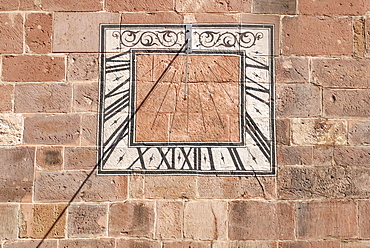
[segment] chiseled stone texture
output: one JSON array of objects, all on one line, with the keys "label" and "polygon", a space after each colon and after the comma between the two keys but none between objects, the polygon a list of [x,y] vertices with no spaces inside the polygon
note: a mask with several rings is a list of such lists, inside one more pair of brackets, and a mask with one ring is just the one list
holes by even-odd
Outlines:
[{"label": "chiseled stone texture", "polygon": [[291,130],[292,134],[291,139],[292,143],[299,145],[345,145],[347,141],[347,132],[346,134],[347,125],[346,121],[342,120],[313,119],[292,119],[291,126]]},{"label": "chiseled stone texture", "polygon": [[[23,16],[19,13],[1,13],[0,16],[0,53],[5,54],[3,53],[8,53],[12,54],[16,53],[18,54],[23,52]],[[0,6],[2,6],[3,2],[0,2]]]},{"label": "chiseled stone texture", "polygon": [[148,240],[130,239],[118,239],[116,248],[157,248],[161,248],[161,245],[159,241],[155,240]]},{"label": "chiseled stone texture", "polygon": [[370,231],[368,227],[369,227],[370,223],[370,202],[368,201],[360,201],[358,207],[359,205],[359,228],[360,238],[369,238],[370,236]]},{"label": "chiseled stone texture", "polygon": [[170,176],[160,177],[150,176],[145,178],[145,198],[168,198],[172,199],[183,198],[188,199],[195,198],[196,190],[196,177],[192,176]]},{"label": "chiseled stone texture", "polygon": [[[227,203],[220,201],[191,201],[185,203],[184,214],[184,237],[194,240],[223,240],[227,238]],[[205,222],[208,225],[204,225]]]},{"label": "chiseled stone texture", "polygon": [[370,89],[324,89],[323,94],[323,111],[325,117],[349,117],[347,118],[356,117],[364,117],[366,118],[370,116]]},{"label": "chiseled stone texture", "polygon": [[243,10],[250,12],[251,1],[233,0],[229,1],[221,0],[222,1],[208,0],[201,1],[193,0],[175,0],[175,10],[179,12],[236,12],[240,12]]},{"label": "chiseled stone texture", "polygon": [[87,237],[94,236],[92,237],[100,236],[105,236],[105,231],[107,227],[107,206],[105,205],[92,204],[86,205],[88,204],[83,204],[75,205],[76,204],[69,206],[68,213],[68,225],[67,229],[69,237]]},{"label": "chiseled stone texture", "polygon": [[341,248],[361,248],[370,247],[370,241],[343,241],[342,246]]},{"label": "chiseled stone texture", "polygon": [[23,120],[22,116],[18,114],[0,114],[0,145],[18,145],[22,143],[22,138]]},{"label": "chiseled stone texture", "polygon": [[62,113],[69,112],[71,109],[72,87],[71,84],[65,83],[59,83],[37,84],[26,83],[24,84],[17,84],[15,87],[15,112],[20,113],[35,113],[39,112],[46,113]]},{"label": "chiseled stone texture", "polygon": [[339,59],[328,58],[326,59],[312,59],[312,77],[314,82],[325,87],[357,88],[370,88],[370,80],[369,76],[370,72],[370,59],[363,59],[343,58]]},{"label": "chiseled stone texture", "polygon": [[173,12],[128,12],[122,15],[121,16],[121,23],[145,24],[150,23],[157,23],[161,24],[166,23],[183,23],[184,16],[179,13]]},{"label": "chiseled stone texture", "polygon": [[278,248],[341,248],[341,244],[340,241],[328,241],[322,240],[324,241],[283,241],[279,242]]},{"label": "chiseled stone texture", "polygon": [[299,0],[299,13],[303,14],[312,15],[361,15],[365,14],[368,10],[366,4],[367,0],[348,0],[344,1],[332,0],[319,1],[311,0]]},{"label": "chiseled stone texture", "polygon": [[[57,247],[57,240],[47,240],[47,239],[42,241],[40,238],[39,240],[35,239],[37,240],[32,240],[8,241],[3,244],[3,248],[26,248],[24,247],[31,248],[53,248]],[[41,241],[43,242],[40,246]]]},{"label": "chiseled stone texture", "polygon": [[277,149],[277,157],[278,165],[310,165],[312,164],[313,154],[312,147],[308,146],[279,146]]},{"label": "chiseled stone texture", "polygon": [[334,150],[334,161],[335,165],[344,166],[361,166],[370,167],[370,147],[360,147],[355,146],[351,147],[335,147]]},{"label": "chiseled stone texture", "polygon": [[156,237],[160,239],[181,239],[183,232],[183,221],[184,217],[183,213],[184,209],[184,203],[181,201],[158,201],[156,207],[157,212],[156,229]]},{"label": "chiseled stone texture", "polygon": [[0,213],[1,211],[0,218],[0,239],[16,239],[17,237],[18,221],[18,206],[16,205],[0,205]]},{"label": "chiseled stone texture", "polygon": [[282,145],[289,145],[290,143],[290,120],[288,119],[277,119],[275,120],[276,132],[276,143]]},{"label": "chiseled stone texture", "polygon": [[278,194],[280,199],[289,199],[293,200],[298,199],[367,199],[370,195],[370,171],[368,168],[348,167],[338,167],[316,166],[314,167],[287,167],[279,168],[278,183]]},{"label": "chiseled stone texture", "polygon": [[67,12],[54,12],[53,43],[53,52],[76,52],[81,53],[86,52],[95,53],[99,52],[99,23],[120,23],[120,14],[116,13],[106,13],[102,12],[98,13],[89,13]]},{"label": "chiseled stone texture", "polygon": [[99,97],[98,90],[98,84],[96,81],[95,83],[85,84],[74,84],[73,91],[73,107],[74,111],[79,112],[97,112],[98,108],[98,101]]},{"label": "chiseled stone texture", "polygon": [[301,202],[297,203],[297,234],[299,239],[312,239],[335,238],[348,238],[355,237],[357,229],[356,205],[354,202],[340,201],[334,201],[332,202]]},{"label": "chiseled stone texture", "polygon": [[212,248],[277,248],[276,243],[275,241],[259,241],[256,240],[252,241],[220,241],[212,242]]},{"label": "chiseled stone texture", "polygon": [[97,128],[98,118],[97,114],[85,114],[82,116],[81,131],[81,136],[82,134],[81,141],[81,145],[86,146],[96,146],[97,142]]},{"label": "chiseled stone texture", "polygon": [[35,148],[29,147],[18,147],[16,148],[1,148],[0,153],[2,173],[0,175],[0,202],[30,202],[31,198],[33,182],[34,166],[34,160]]},{"label": "chiseled stone texture", "polygon": [[36,164],[38,169],[45,171],[57,171],[62,169],[63,161],[63,149],[62,147],[58,147],[52,146],[54,147],[39,147],[37,148],[36,157]]},{"label": "chiseled stone texture", "polygon": [[10,84],[0,84],[0,92],[2,92],[2,95],[0,99],[0,113],[11,112],[13,104],[12,101],[14,97],[14,85]]},{"label": "chiseled stone texture", "polygon": [[[117,201],[125,200],[127,195],[127,177],[123,176],[98,176],[94,171],[88,179],[89,172],[81,171],[67,171],[65,172],[41,172],[36,175],[35,188],[35,201],[40,202],[68,202],[81,186],[82,186],[75,200],[76,201],[94,202]],[[82,184],[86,178],[87,179],[86,183]]]},{"label": "chiseled stone texture", "polygon": [[48,13],[30,13],[26,15],[26,23],[25,27],[26,31],[26,40],[27,52],[42,54],[51,52],[51,47],[52,25],[52,14]]},{"label": "chiseled stone texture", "polygon": [[73,144],[78,144],[80,135],[80,116],[75,114],[61,114],[53,115],[37,114],[25,118],[24,123],[24,143],[33,144],[48,144],[52,145]]},{"label": "chiseled stone texture", "polygon": [[134,12],[145,11],[149,12],[160,11],[172,11],[174,7],[173,6],[173,1],[167,0],[154,1],[136,0],[121,1],[119,0],[106,0],[105,2],[106,8],[108,11],[119,12]]},{"label": "chiseled stone texture", "polygon": [[320,88],[311,84],[292,84],[286,85],[278,84],[276,91],[276,112],[279,117],[306,117],[319,116],[321,113],[321,98]]},{"label": "chiseled stone texture", "polygon": [[292,203],[287,202],[265,201],[232,201],[229,206],[229,240],[256,240],[290,239],[294,238],[294,208]]},{"label": "chiseled stone texture", "polygon": [[163,242],[163,248],[209,248],[213,247],[211,241],[167,241]]},{"label": "chiseled stone texture", "polygon": [[309,81],[309,61],[307,58],[301,57],[279,57],[275,59],[276,65],[275,72],[276,82],[279,83],[304,83]]},{"label": "chiseled stone texture", "polygon": [[148,201],[127,201],[123,203],[113,203],[110,207],[109,218],[108,222],[109,228],[108,228],[110,236],[134,236],[151,238],[154,234],[154,223],[155,219],[154,206],[154,202]]},{"label": "chiseled stone texture", "polygon": [[[66,0],[43,0],[41,1],[40,2],[40,7],[42,10],[49,11],[101,11],[103,6],[101,1],[97,0],[82,1]],[[36,1],[31,1],[36,3],[38,2]]]},{"label": "chiseled stone texture", "polygon": [[67,59],[68,63],[67,78],[70,82],[71,80],[75,81],[96,80],[98,79],[99,70],[98,63],[99,54],[90,53],[84,54],[74,53],[70,53]]},{"label": "chiseled stone texture", "polygon": [[296,14],[296,0],[260,0],[256,1],[257,0],[253,1],[254,5],[253,6],[253,13],[272,14]]},{"label": "chiseled stone texture", "polygon": [[97,161],[97,149],[93,147],[66,147],[64,152],[65,156],[65,163],[64,168],[70,170],[89,170],[93,169],[96,165]]},{"label": "chiseled stone texture", "polygon": [[202,198],[229,199],[240,199],[261,198],[265,198],[269,199],[275,197],[275,177],[199,177],[197,181],[199,197]]},{"label": "chiseled stone texture", "polygon": [[66,217],[65,213],[60,217],[65,206],[61,204],[22,204],[20,213],[21,217],[20,223],[20,238],[35,238],[42,239],[49,230],[53,225],[58,218],[60,219],[58,221],[50,232],[47,237],[50,238],[61,238],[65,237],[65,231]]},{"label": "chiseled stone texture", "polygon": [[312,16],[287,16],[282,18],[282,47],[281,47],[283,55],[304,55],[308,56],[313,55],[352,55],[353,51],[352,34],[352,19],[347,17],[334,17]]},{"label": "chiseled stone texture", "polygon": [[370,145],[370,122],[368,121],[351,121],[349,122],[348,133],[348,141],[350,145]]},{"label": "chiseled stone texture", "polygon": [[100,239],[72,239],[60,240],[59,243],[59,248],[70,248],[74,247],[79,248],[77,247],[90,248],[115,248],[115,240],[110,238],[102,238]]},{"label": "chiseled stone texture", "polygon": [[2,73],[3,80],[9,82],[39,82],[60,81],[65,78],[65,70],[64,57],[59,56],[39,55],[20,55],[16,56],[8,55],[3,57]]}]

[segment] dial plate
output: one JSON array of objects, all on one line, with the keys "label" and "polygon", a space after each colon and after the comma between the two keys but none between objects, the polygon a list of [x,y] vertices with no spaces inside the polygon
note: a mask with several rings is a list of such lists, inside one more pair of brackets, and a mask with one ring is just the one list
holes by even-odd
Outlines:
[{"label": "dial plate", "polygon": [[185,35],[187,26],[182,24],[150,25],[118,25],[109,24],[101,26],[101,69],[98,143],[99,174],[126,174],[135,173],[158,174],[237,175],[274,175],[276,171],[275,160],[273,54],[273,25],[219,24],[193,24],[189,35]]}]

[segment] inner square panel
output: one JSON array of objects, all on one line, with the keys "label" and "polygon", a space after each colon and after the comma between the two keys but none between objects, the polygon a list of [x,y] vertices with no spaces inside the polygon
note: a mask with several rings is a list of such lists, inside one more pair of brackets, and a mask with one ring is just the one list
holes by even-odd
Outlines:
[{"label": "inner square panel", "polygon": [[241,116],[240,97],[241,93],[240,78],[240,56],[236,55],[212,54],[174,54],[147,53],[136,55],[135,101],[136,109],[134,135],[134,142],[143,142],[182,143],[209,142],[214,143],[221,142],[240,143],[242,139],[241,134],[240,120]]}]

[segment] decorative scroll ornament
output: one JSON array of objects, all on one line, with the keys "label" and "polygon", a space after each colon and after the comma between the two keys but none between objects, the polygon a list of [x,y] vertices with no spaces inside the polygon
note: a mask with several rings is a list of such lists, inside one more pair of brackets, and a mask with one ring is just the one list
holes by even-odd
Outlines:
[{"label": "decorative scroll ornament", "polygon": [[227,48],[239,46],[245,48],[249,48],[255,45],[256,41],[263,38],[263,33],[260,32],[254,33],[250,31],[239,33],[223,32],[223,33],[211,31],[205,31],[200,33],[196,33],[199,38],[199,42],[198,46],[209,48],[214,47],[227,47]]},{"label": "decorative scroll ornament", "polygon": [[112,36],[120,40],[120,44],[125,47],[134,47],[141,44],[142,46],[149,47],[158,46],[171,47],[176,45],[180,45],[179,41],[181,36],[184,36],[184,32],[176,32],[171,30],[157,31],[138,31],[127,30],[123,31],[113,31]]}]

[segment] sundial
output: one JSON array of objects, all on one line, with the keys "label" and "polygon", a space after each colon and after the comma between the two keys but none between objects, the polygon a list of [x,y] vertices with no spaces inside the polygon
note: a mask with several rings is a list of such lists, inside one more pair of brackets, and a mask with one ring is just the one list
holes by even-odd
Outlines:
[{"label": "sundial", "polygon": [[151,25],[133,24],[101,24],[101,64],[98,157],[99,161],[98,174],[130,174],[134,173],[155,174],[238,175],[275,175],[275,152],[273,42],[273,25],[229,24],[155,24]]}]

